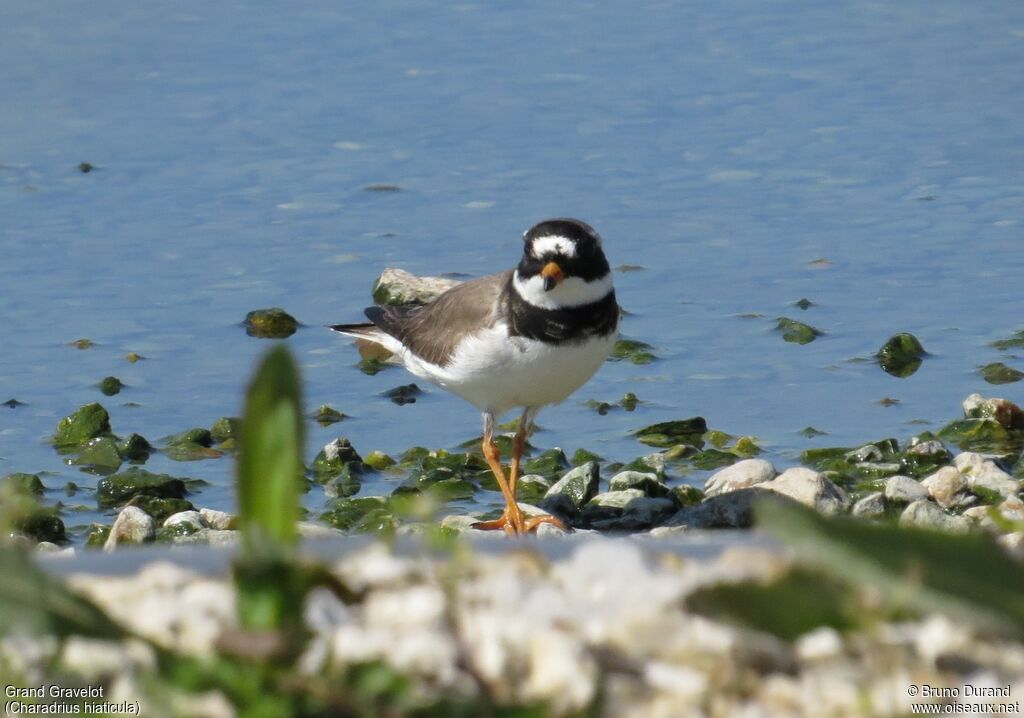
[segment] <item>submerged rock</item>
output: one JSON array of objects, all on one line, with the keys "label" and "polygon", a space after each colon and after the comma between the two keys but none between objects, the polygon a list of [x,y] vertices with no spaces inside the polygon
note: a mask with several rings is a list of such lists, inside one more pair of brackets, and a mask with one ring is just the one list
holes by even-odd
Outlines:
[{"label": "submerged rock", "polygon": [[221,417],[215,421],[208,431],[212,442],[219,444],[234,440],[237,438],[241,423],[241,419],[237,417]]},{"label": "submerged rock", "polygon": [[776,477],[777,473],[775,468],[769,461],[754,458],[742,460],[715,473],[705,482],[705,495],[714,496],[769,481]]},{"label": "submerged rock", "polygon": [[113,396],[118,394],[125,385],[115,376],[108,376],[100,381],[99,386],[100,391],[106,396]]},{"label": "submerged rock", "polygon": [[278,307],[250,311],[243,322],[247,335],[260,338],[285,338],[294,334],[300,324],[296,319],[284,310]]},{"label": "submerged rock", "polygon": [[69,461],[68,463],[96,473],[106,474],[116,471],[122,465],[122,457],[118,445],[112,436],[101,436],[87,441],[78,448],[77,456]]},{"label": "submerged rock", "polygon": [[1000,362],[993,362],[979,368],[979,372],[984,380],[990,384],[998,385],[1014,383],[1024,378],[1024,372],[1008,366]]},{"label": "submerged rock", "polygon": [[108,506],[126,502],[133,497],[140,494],[153,497],[183,499],[187,492],[185,484],[182,479],[163,474],[155,474],[137,467],[132,467],[126,471],[102,479],[97,486],[97,499],[100,506]]},{"label": "submerged rock", "polygon": [[615,344],[608,358],[608,361],[628,361],[636,365],[647,365],[654,361],[657,357],[651,350],[654,348],[649,344],[644,342],[630,339],[620,338]]},{"label": "submerged rock", "polygon": [[57,426],[52,442],[59,447],[72,447],[80,445],[93,438],[109,435],[111,431],[109,415],[104,407],[98,403],[91,403],[81,407],[72,414],[61,419]]},{"label": "submerged rock", "polygon": [[900,333],[891,337],[878,351],[876,357],[882,369],[891,375],[903,378],[910,376],[918,370],[926,353],[919,340],[913,335],[909,333]]},{"label": "submerged rock", "polygon": [[642,443],[661,448],[668,448],[678,444],[691,444],[699,447],[703,445],[702,436],[708,431],[706,420],[701,416],[688,419],[663,422],[647,426],[634,432],[636,439]]},{"label": "submerged rock", "polygon": [[22,511],[15,512],[12,523],[12,527],[16,533],[26,536],[37,542],[49,542],[62,544],[67,541],[65,526],[56,508],[42,506],[31,500]]},{"label": "submerged rock", "polygon": [[418,396],[424,393],[417,384],[412,383],[405,385],[401,385],[383,392],[383,396],[399,406],[415,403]]},{"label": "submerged rock", "polygon": [[143,463],[148,460],[152,451],[152,447],[148,441],[142,436],[136,433],[132,433],[117,445],[117,450],[122,458],[132,462]]},{"label": "submerged rock", "polygon": [[776,326],[776,330],[782,332],[782,337],[784,341],[791,343],[796,343],[802,345],[810,343],[823,334],[821,331],[803,322],[785,317],[779,317]]},{"label": "submerged rock", "polygon": [[165,498],[143,494],[136,494],[127,504],[138,507],[154,518],[158,522],[162,521],[173,515],[178,513],[191,511],[195,508],[191,502],[185,499],[175,498]]},{"label": "submerged rock", "polygon": [[326,404],[320,406],[310,415],[312,419],[322,426],[327,426],[331,424],[339,422],[346,418],[347,415]]},{"label": "submerged rock", "polygon": [[41,496],[44,492],[44,486],[38,474],[18,473],[12,473],[4,476],[0,481],[0,490],[6,487],[17,493],[35,496]]},{"label": "submerged rock", "polygon": [[1009,435],[1007,428],[997,420],[990,418],[970,418],[951,422],[938,431],[938,436],[942,439],[965,449],[973,449],[989,450],[1008,445]]}]

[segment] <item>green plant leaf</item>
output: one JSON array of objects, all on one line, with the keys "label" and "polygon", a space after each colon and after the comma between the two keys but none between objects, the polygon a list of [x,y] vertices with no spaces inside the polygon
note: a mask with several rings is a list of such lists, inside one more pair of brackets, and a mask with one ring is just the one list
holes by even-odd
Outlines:
[{"label": "green plant leaf", "polygon": [[896,605],[924,611],[942,611],[978,626],[1024,636],[1024,568],[1006,556],[990,537],[979,535],[955,535],[925,530],[864,523],[849,519],[826,519],[812,510],[763,501],[756,509],[757,525],[791,546],[801,558],[833,577],[858,585],[871,584]]},{"label": "green plant leaf", "polygon": [[265,541],[288,546],[296,541],[302,476],[303,422],[300,381],[297,368],[288,350],[282,345],[271,349],[264,357],[247,392],[245,409],[239,432],[238,486],[239,522],[246,544],[251,550]]}]

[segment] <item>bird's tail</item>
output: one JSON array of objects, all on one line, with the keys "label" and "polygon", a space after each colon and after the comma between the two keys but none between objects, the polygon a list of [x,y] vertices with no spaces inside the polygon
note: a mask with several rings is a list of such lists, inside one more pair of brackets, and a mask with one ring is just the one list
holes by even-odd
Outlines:
[{"label": "bird's tail", "polygon": [[380,332],[379,328],[372,323],[367,322],[365,323],[342,324],[328,325],[328,329],[353,337],[370,339],[379,334]]}]

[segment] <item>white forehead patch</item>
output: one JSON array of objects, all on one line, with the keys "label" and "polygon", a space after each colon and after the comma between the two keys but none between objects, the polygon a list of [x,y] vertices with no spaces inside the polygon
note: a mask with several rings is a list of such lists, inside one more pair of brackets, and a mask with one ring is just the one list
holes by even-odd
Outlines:
[{"label": "white forehead patch", "polygon": [[567,257],[575,257],[577,252],[575,242],[563,236],[557,235],[546,235],[538,238],[534,240],[531,246],[531,252],[534,257],[538,259],[542,258],[546,254],[560,254]]}]

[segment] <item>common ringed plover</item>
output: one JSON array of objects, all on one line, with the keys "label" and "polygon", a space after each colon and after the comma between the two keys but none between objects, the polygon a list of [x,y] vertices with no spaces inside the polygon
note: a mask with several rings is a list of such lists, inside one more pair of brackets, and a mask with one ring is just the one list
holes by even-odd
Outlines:
[{"label": "common ringed plover", "polygon": [[[612,350],[618,334],[619,313],[610,270],[597,231],[577,219],[559,218],[540,222],[524,233],[524,253],[517,268],[458,284],[427,305],[412,307],[373,306],[364,310],[370,323],[332,325],[331,330],[379,344],[400,358],[408,370],[467,400],[483,413],[483,454],[505,498],[506,508],[500,519],[474,524],[477,529],[503,529],[514,536],[529,532],[545,521],[565,528],[557,518],[547,515],[527,520],[515,500],[521,457],[530,426],[540,408],[562,402],[596,372]],[[523,409],[513,445],[509,474],[506,480],[493,434],[496,418],[516,407]]]}]

